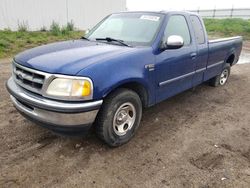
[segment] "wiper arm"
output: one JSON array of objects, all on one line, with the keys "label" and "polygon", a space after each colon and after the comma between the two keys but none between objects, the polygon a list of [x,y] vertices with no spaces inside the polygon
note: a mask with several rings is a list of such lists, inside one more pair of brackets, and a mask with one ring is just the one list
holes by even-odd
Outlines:
[{"label": "wiper arm", "polygon": [[127,44],[122,40],[112,38],[108,37],[104,38],[97,38],[94,40],[98,40],[96,41],[101,40],[106,40],[108,42],[113,42],[111,41],[117,42],[123,45],[128,47],[132,47],[132,46]]}]

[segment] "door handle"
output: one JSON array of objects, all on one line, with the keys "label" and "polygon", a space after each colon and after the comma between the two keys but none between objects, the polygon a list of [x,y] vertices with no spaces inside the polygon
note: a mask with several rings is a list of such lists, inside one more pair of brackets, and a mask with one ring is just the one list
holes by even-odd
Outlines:
[{"label": "door handle", "polygon": [[193,52],[195,53],[191,53],[190,56],[192,59],[195,59],[197,55],[197,53]]}]

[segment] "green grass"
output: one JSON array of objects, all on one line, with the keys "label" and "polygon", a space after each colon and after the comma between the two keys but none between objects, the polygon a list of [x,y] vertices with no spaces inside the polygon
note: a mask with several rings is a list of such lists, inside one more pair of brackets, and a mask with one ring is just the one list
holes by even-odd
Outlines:
[{"label": "green grass", "polygon": [[205,26],[209,36],[221,36],[228,37],[232,36],[239,35],[243,36],[244,40],[249,40],[250,38],[250,20],[236,19],[204,19]]},{"label": "green grass", "polygon": [[84,33],[83,31],[70,31],[67,29],[60,29],[62,30],[56,32],[54,31],[40,32],[42,31],[33,32],[29,32],[25,31],[23,32],[17,31],[19,32],[13,32],[8,30],[2,31],[0,31],[0,58],[3,58],[10,57],[26,49],[45,44],[57,41],[60,41],[72,39],[78,39],[85,34]]}]

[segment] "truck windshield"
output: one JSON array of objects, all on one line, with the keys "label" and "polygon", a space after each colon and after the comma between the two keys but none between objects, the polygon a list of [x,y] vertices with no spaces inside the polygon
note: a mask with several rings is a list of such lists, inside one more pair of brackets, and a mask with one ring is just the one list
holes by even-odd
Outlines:
[{"label": "truck windshield", "polygon": [[150,45],[154,39],[160,26],[163,19],[163,15],[154,13],[120,13],[114,14],[109,16],[102,21],[93,28],[85,37],[91,40],[102,39],[109,38],[119,40],[127,44],[132,45]]}]

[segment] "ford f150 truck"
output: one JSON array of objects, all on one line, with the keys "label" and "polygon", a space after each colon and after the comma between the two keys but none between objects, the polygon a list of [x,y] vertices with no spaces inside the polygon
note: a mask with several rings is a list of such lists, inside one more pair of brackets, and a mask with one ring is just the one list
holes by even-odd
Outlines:
[{"label": "ford f150 truck", "polygon": [[13,58],[13,73],[6,85],[13,103],[17,110],[24,116],[54,131],[62,133],[75,133],[88,130],[93,124],[98,136],[110,146],[118,146],[127,142],[132,138],[140,123],[143,108],[149,107],[181,92],[207,81],[213,86],[222,86],[226,84],[230,73],[230,68],[238,61],[242,47],[242,37],[227,38],[209,41],[206,32],[202,19],[195,13],[170,11],[172,12],[128,12],[116,13],[108,16],[99,23],[86,35],[80,39],[49,44],[34,48],[23,52]]}]

